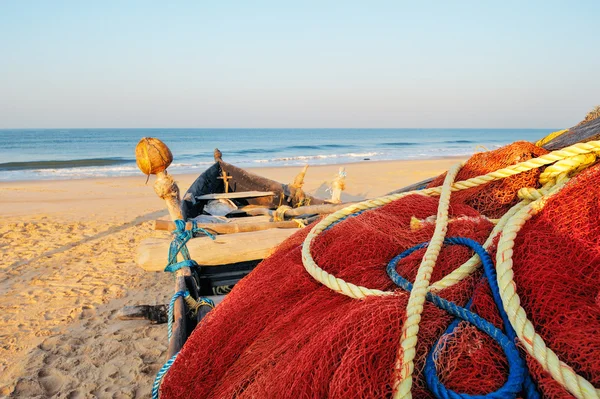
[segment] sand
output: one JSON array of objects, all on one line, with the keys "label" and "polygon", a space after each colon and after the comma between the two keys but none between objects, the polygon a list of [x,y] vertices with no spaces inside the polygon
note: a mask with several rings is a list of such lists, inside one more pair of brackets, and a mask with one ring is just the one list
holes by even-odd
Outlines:
[{"label": "sand", "polygon": [[[154,376],[165,360],[167,345],[166,325],[152,325],[145,321],[120,321],[115,314],[125,305],[167,303],[173,292],[173,278],[165,273],[149,273],[137,268],[133,260],[137,244],[146,237],[167,237],[170,233],[152,231],[150,221],[168,216],[163,202],[154,195],[150,182],[145,186],[145,176],[60,181],[16,182],[0,183],[0,397],[132,398],[149,397]],[[459,159],[380,162],[368,161],[346,165],[347,188],[341,199],[351,201],[374,197],[443,172]],[[327,190],[340,165],[310,167],[306,177],[305,191],[321,197],[329,197]],[[292,182],[300,167],[250,169],[256,173],[283,182]],[[177,175],[176,179],[184,192],[197,175]]]}]

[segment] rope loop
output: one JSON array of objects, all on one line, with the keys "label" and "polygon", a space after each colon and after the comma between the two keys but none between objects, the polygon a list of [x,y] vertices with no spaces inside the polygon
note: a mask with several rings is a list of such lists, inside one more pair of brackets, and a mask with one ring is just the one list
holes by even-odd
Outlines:
[{"label": "rope loop", "polygon": [[[459,245],[471,248],[482,261],[486,278],[490,286],[494,300],[505,326],[506,334],[484,319],[470,311],[471,301],[463,308],[432,293],[428,293],[426,299],[457,318],[449,327],[443,335],[452,335],[460,320],[469,322],[496,341],[502,348],[506,356],[509,369],[508,379],[499,390],[485,395],[477,395],[480,399],[507,398],[514,398],[521,390],[522,385],[528,399],[536,399],[540,397],[533,381],[526,370],[524,362],[515,344],[516,334],[509,323],[507,315],[502,306],[493,261],[483,246],[471,239],[459,237],[453,237],[444,239],[444,245]],[[439,380],[435,366],[439,352],[442,336],[436,343],[429,353],[425,365],[425,377],[429,388],[438,398],[449,399],[465,399],[472,398],[471,395],[455,392],[446,388]],[[388,275],[396,285],[408,291],[413,290],[413,284],[398,274],[396,270],[399,261],[419,249],[427,247],[430,243],[426,242],[404,251],[389,262],[386,270]]]},{"label": "rope loop", "polygon": [[273,213],[273,221],[277,222],[278,221],[284,221],[285,219],[285,212],[292,209],[290,206],[284,205],[280,205]]}]

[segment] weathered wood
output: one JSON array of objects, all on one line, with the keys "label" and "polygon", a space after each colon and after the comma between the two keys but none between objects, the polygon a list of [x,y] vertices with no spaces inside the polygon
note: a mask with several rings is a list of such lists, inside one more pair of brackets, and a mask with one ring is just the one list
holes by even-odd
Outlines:
[{"label": "weathered wood", "polygon": [[387,195],[389,195],[401,193],[410,191],[419,190],[426,188],[429,183],[434,180],[437,176],[436,177],[432,177],[407,186],[393,191],[386,194]]},{"label": "weathered wood", "polygon": [[[172,335],[167,350],[167,359],[169,359],[179,352],[187,339],[187,322],[186,318],[187,308],[183,297],[178,297],[174,303],[173,314]],[[182,291],[184,292],[188,290],[185,282],[185,276],[191,275],[190,268],[181,268],[176,275],[176,292]]]},{"label": "weathered wood", "polygon": [[[246,261],[263,259],[268,256],[276,246],[297,231],[294,229],[272,229],[263,231],[247,232],[218,236],[213,240],[208,237],[201,237],[190,240],[187,244],[190,255],[199,265],[208,266],[216,266]],[[166,265],[171,239],[147,238],[139,244],[136,263],[146,271],[163,271]]]},{"label": "weathered wood", "polygon": [[335,179],[332,184],[332,197],[328,202],[335,204],[341,203],[341,194],[345,187],[345,183],[346,173],[344,167],[340,167],[337,175]]},{"label": "weathered wood", "polygon": [[160,324],[165,323],[168,321],[167,317],[168,305],[163,304],[161,305],[144,305],[126,306],[117,312],[116,317],[121,320],[148,320],[154,324]]},{"label": "weathered wood", "polygon": [[[327,204],[317,205],[303,206],[286,210],[284,215],[287,217],[295,217],[304,215],[327,214],[335,212],[348,206],[354,203],[345,203],[343,204]],[[270,209],[264,208],[243,208],[244,212],[250,215],[274,215],[275,211]]]},{"label": "weathered wood", "polygon": [[586,142],[594,140],[600,140],[600,118],[599,118],[578,126],[570,128],[568,132],[566,132],[550,141],[543,146],[545,149],[553,151],[580,142]]},{"label": "weathered wood", "polygon": [[217,148],[215,148],[214,153],[213,152],[215,162],[220,162],[218,161],[222,160],[222,152]]},{"label": "weathered wood", "polygon": [[196,200],[203,200],[226,199],[244,199],[249,198],[264,197],[273,196],[276,194],[271,191],[264,192],[256,191],[250,191],[246,192],[237,192],[221,193],[207,194],[196,197]]},{"label": "weathered wood", "polygon": [[[288,185],[254,174],[236,166],[227,163],[219,159],[219,163],[220,167],[233,177],[230,183],[230,189],[235,192],[240,191],[271,191],[276,194],[272,197],[263,197],[251,198],[247,200],[248,204],[255,205],[261,205],[267,207],[275,207],[282,205],[297,206],[297,202],[293,201],[287,201],[287,198],[291,197],[292,193]],[[309,201],[310,204],[323,204],[324,200],[305,194],[305,201]]]},{"label": "weathered wood", "polygon": [[245,224],[264,223],[273,221],[272,220],[272,218],[268,215],[259,215],[257,216],[250,216],[231,218],[228,219],[230,223]]},{"label": "weathered wood", "polygon": [[182,219],[180,204],[180,191],[174,179],[165,170],[156,174],[157,178],[154,185],[155,192],[160,198],[164,199],[170,215],[173,220]]},{"label": "weathered wood", "polygon": [[[157,178],[154,187],[155,192],[160,198],[164,199],[170,215],[173,221],[183,219],[181,211],[180,189],[172,177],[168,174],[166,169],[156,172]],[[187,338],[186,323],[186,306],[183,298],[178,298],[174,305],[174,321],[171,340],[170,339],[167,355],[170,358],[180,351],[183,344]],[[184,267],[176,272],[176,278],[175,291],[187,291],[185,281],[185,276],[191,276],[191,271],[188,267]],[[165,151],[170,154],[170,150],[162,143],[166,149]],[[166,166],[171,163],[169,161]]]},{"label": "weathered wood", "polygon": [[[219,234],[231,234],[243,232],[248,232],[272,229],[275,228],[298,228],[299,226],[297,222],[293,221],[283,221],[279,222],[266,222],[244,223],[229,223],[197,224],[197,227]],[[173,231],[176,227],[174,222],[163,220],[154,220],[154,230],[160,230]],[[186,225],[186,230],[190,230],[193,224],[189,221]],[[311,223],[312,219],[307,219],[302,222],[305,223]]]}]

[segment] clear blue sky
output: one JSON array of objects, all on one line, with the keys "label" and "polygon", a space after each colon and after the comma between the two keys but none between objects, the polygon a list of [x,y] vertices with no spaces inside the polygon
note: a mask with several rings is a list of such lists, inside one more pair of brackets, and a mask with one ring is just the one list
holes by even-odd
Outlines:
[{"label": "clear blue sky", "polygon": [[339,1],[227,1],[93,1],[6,1],[0,1],[0,128],[35,127],[553,127],[568,127],[578,122],[593,105],[600,103],[599,1]]}]

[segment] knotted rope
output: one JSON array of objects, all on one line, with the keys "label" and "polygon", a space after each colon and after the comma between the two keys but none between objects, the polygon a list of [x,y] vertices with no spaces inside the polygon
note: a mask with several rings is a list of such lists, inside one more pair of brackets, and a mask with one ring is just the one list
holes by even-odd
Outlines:
[{"label": "knotted rope", "polygon": [[432,240],[433,248],[424,258],[414,284],[419,284],[419,290],[411,294],[407,308],[407,319],[403,328],[401,346],[402,358],[395,363],[401,377],[392,384],[396,388],[394,398],[411,398],[411,393],[414,351],[417,342],[418,326],[423,303],[428,291],[438,290],[455,284],[470,275],[480,264],[479,256],[472,258],[441,280],[429,287],[429,278],[432,267],[431,256],[437,257],[439,243],[443,240],[447,225],[447,192],[473,188],[500,179],[552,164],[540,175],[540,182],[545,185],[539,190],[520,190],[519,195],[523,200],[508,211],[498,222],[483,248],[487,248],[498,233],[502,232],[497,254],[498,258],[498,279],[503,305],[520,340],[529,352],[552,377],[576,397],[600,399],[600,391],[562,362],[545,344],[540,336],[536,334],[518,298],[512,271],[512,250],[516,233],[531,216],[530,211],[543,205],[548,196],[558,192],[569,176],[594,163],[600,150],[600,141],[592,141],[585,143],[580,143],[480,176],[452,183],[454,169],[448,172],[443,186],[404,193],[395,194],[351,205],[326,217],[312,228],[302,245],[302,258],[305,269],[312,277],[334,291],[356,299],[362,299],[368,296],[392,295],[393,292],[377,290],[349,283],[328,273],[317,265],[311,254],[311,244],[319,234],[348,217],[385,205],[408,195],[441,196],[437,220],[441,227],[437,226]]},{"label": "knotted rope", "polygon": [[[201,234],[205,235],[215,241],[215,236],[206,230],[197,226],[197,221],[191,220],[192,226],[191,230],[186,230],[186,223],[182,220],[175,220],[176,229],[172,232],[175,236],[170,245],[168,257],[168,263],[164,270],[167,272],[174,272],[184,267],[192,267],[197,266],[197,263],[190,258],[189,250],[186,245],[189,240]],[[177,261],[177,257],[180,252],[183,258],[183,261]]]},{"label": "knotted rope", "polygon": [[293,209],[289,206],[285,205],[280,205],[273,213],[273,221],[277,222],[278,221],[284,221],[285,219],[285,215],[286,211]]},{"label": "knotted rope", "polygon": [[[195,261],[190,258],[189,250],[186,245],[188,241],[198,235],[203,234],[215,241],[215,236],[206,230],[197,226],[197,222],[192,219],[192,228],[186,231],[186,223],[182,220],[175,220],[176,229],[173,231],[174,237],[169,249],[168,264],[163,271],[170,272],[175,272],[184,267],[194,267],[199,265]],[[192,297],[189,291],[178,291],[172,296],[168,309],[168,342],[171,341],[174,317],[174,306],[177,299],[182,297],[187,305],[194,314],[203,306],[207,306],[214,310],[215,304],[210,298],[201,297],[197,300]],[[152,391],[152,399],[158,399],[161,383],[164,377],[176,359],[179,352],[177,352],[161,367],[154,381]],[[176,257],[181,253],[183,261],[178,262]]]}]

